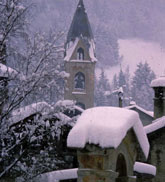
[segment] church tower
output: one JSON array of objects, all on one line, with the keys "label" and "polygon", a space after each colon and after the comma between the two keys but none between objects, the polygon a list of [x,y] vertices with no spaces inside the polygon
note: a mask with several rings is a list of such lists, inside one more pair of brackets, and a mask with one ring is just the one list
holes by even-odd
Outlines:
[{"label": "church tower", "polygon": [[75,100],[77,104],[81,107],[85,109],[90,108],[94,106],[94,85],[95,69],[95,65],[97,61],[95,54],[95,46],[93,34],[91,28],[86,11],[84,5],[83,0],[79,0],[79,2],[71,25],[67,36],[67,40],[65,44],[65,71],[70,74],[70,75],[67,80],[65,87],[65,96],[64,96],[66,100]]}]

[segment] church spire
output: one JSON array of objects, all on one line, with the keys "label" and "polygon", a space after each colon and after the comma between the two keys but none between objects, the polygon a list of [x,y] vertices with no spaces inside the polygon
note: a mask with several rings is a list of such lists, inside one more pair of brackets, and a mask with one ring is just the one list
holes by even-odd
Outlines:
[{"label": "church spire", "polygon": [[78,7],[80,8],[81,7],[85,9],[84,5],[83,0],[79,0]]},{"label": "church spire", "polygon": [[67,43],[71,41],[73,41],[77,38],[82,37],[86,38],[93,39],[93,34],[91,28],[86,11],[84,5],[83,0],[79,0],[79,2],[75,13],[74,16],[73,20],[68,33],[67,39]]},{"label": "church spire", "polygon": [[81,107],[86,109],[94,106],[94,81],[95,69],[95,65],[97,61],[95,53],[95,43],[94,41],[92,32],[88,18],[84,5],[83,0],[79,0],[79,2],[76,11],[74,15],[73,20],[68,33],[67,40],[65,44],[65,52],[64,56],[65,66],[65,70],[70,76],[66,79],[64,98],[67,100],[75,100],[77,105]]}]

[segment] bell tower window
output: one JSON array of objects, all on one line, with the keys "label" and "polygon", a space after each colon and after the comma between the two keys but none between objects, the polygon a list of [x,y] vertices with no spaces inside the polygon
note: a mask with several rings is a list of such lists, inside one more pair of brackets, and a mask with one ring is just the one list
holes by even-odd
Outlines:
[{"label": "bell tower window", "polygon": [[85,88],[85,76],[82,72],[78,72],[75,76],[74,81],[74,88],[77,89],[84,90]]},{"label": "bell tower window", "polygon": [[84,49],[80,47],[77,51],[77,59],[80,60],[84,60]]}]

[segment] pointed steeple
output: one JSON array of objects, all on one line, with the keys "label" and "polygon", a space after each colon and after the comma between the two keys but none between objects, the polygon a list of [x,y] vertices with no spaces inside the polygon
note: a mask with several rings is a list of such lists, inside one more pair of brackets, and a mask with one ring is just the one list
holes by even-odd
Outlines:
[{"label": "pointed steeple", "polygon": [[97,61],[95,53],[95,44],[92,31],[90,25],[86,11],[84,5],[83,0],[79,0],[79,2],[76,11],[74,15],[73,20],[68,33],[67,40],[65,44],[65,51],[64,55],[65,67],[65,71],[70,75],[66,80],[65,88],[65,92],[64,96],[65,100],[75,100],[78,106],[79,106],[83,108],[90,108],[94,106],[94,81],[95,69],[95,65]]},{"label": "pointed steeple", "polygon": [[79,0],[79,2],[75,13],[74,16],[71,26],[68,33],[67,39],[67,43],[71,41],[73,41],[78,37],[85,37],[91,39],[93,39],[93,34],[91,28],[86,11],[84,5],[83,0]]},{"label": "pointed steeple", "polygon": [[84,11],[85,9],[84,5],[83,0],[79,0],[78,6],[80,9],[80,7],[84,8]]}]

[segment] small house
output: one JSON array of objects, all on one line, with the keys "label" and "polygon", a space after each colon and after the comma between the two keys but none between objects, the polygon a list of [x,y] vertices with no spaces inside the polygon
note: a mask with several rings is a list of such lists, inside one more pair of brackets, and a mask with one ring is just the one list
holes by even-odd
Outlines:
[{"label": "small house", "polygon": [[137,113],[124,108],[102,107],[97,107],[91,109],[85,110],[79,118],[76,124],[70,132],[68,136],[67,143],[68,147],[76,148],[78,152],[78,160],[79,164],[78,175],[78,181],[84,182],[95,181],[112,181],[116,182],[123,181],[136,181],[133,170],[134,170],[134,165],[137,158],[139,152],[147,159],[149,151],[149,145],[147,137],[142,124]]}]

